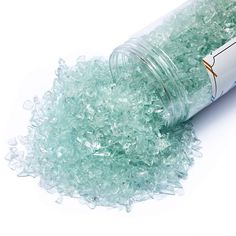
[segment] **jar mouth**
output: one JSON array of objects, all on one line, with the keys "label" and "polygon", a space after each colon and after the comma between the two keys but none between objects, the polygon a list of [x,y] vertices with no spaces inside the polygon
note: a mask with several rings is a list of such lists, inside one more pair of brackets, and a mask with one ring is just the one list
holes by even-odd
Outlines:
[{"label": "jar mouth", "polygon": [[142,39],[132,38],[119,47],[115,48],[111,55],[109,60],[110,70],[114,81],[117,82],[125,77],[125,74],[132,72],[137,65],[141,67],[141,72],[146,74],[149,78],[150,77],[154,78],[156,82],[155,87],[156,85],[158,91],[157,95],[162,102],[164,108],[169,115],[169,119],[167,121],[167,125],[171,126],[181,120],[185,120],[187,116],[186,95],[182,86],[179,81],[178,76],[178,70],[173,62],[166,53],[159,48],[153,47],[153,45]]}]

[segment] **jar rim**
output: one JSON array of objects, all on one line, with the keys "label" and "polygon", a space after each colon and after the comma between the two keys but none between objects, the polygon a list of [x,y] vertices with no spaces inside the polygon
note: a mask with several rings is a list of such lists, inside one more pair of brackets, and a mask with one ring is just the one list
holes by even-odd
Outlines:
[{"label": "jar rim", "polygon": [[[159,97],[162,101],[165,108],[167,108],[171,117],[169,122],[168,120],[168,126],[177,123],[180,119],[184,120],[187,116],[186,100],[186,96],[181,84],[179,84],[178,75],[178,69],[168,55],[162,50],[151,45],[143,39],[139,38],[132,38],[121,45],[114,49],[109,59],[109,64],[111,73],[114,81],[116,82],[118,78],[120,78],[122,73],[127,73],[131,66],[129,64],[132,59],[138,60],[138,63],[146,73],[147,72],[149,76],[153,76],[156,80],[161,90],[163,91]],[[170,91],[166,85],[166,80],[168,83],[174,91]],[[176,114],[176,104],[179,109],[178,114]],[[180,99],[180,101],[176,101],[176,97]],[[178,96],[173,96],[174,92]]]}]

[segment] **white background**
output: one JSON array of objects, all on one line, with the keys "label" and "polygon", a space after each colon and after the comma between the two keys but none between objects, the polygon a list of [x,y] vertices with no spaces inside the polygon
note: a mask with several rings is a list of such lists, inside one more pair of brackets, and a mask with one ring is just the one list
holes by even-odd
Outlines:
[{"label": "white background", "polygon": [[145,0],[121,0],[117,1],[93,0],[38,0],[0,0],[0,130],[1,139],[0,160],[0,236],[12,236],[67,235],[72,236],[77,235],[174,235],[178,236],[213,235],[236,235],[236,123],[236,88],[228,94],[199,114],[194,119],[197,135],[202,141],[203,158],[196,160],[194,167],[190,170],[188,179],[184,183],[184,194],[180,196],[168,197],[163,200],[151,200],[134,205],[131,213],[114,209],[98,208],[92,210],[72,199],[65,200],[62,204],[55,203],[55,196],[49,194],[37,185],[37,180],[29,178],[20,178],[7,167],[7,163],[4,159],[7,149],[6,141],[12,136],[25,132],[29,113],[22,111],[22,104],[25,99],[30,98],[36,94],[40,95],[51,86],[57,66],[58,58],[62,57],[70,64],[74,63],[77,56],[84,54],[88,56],[102,55],[108,56],[112,49],[127,39],[134,33],[183,2],[183,0],[167,0],[163,1]]}]

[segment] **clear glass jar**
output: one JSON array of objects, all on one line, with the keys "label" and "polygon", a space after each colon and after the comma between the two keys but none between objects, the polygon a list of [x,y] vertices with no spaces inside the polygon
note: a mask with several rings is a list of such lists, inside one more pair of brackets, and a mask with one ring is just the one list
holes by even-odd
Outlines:
[{"label": "clear glass jar", "polygon": [[[213,88],[215,81],[211,81],[210,74],[216,75],[211,66],[203,59],[208,55],[225,45],[234,38],[236,43],[236,0],[192,0],[184,4],[169,14],[133,36],[125,43],[114,50],[110,57],[110,67],[114,80],[121,82],[126,76],[141,78],[152,79],[156,81],[155,86],[156,93],[162,103],[165,113],[162,114],[167,125],[171,125],[188,119],[219,97],[214,96]],[[230,69],[235,70],[236,66],[236,56],[231,60]],[[231,70],[231,78],[234,73]]]}]

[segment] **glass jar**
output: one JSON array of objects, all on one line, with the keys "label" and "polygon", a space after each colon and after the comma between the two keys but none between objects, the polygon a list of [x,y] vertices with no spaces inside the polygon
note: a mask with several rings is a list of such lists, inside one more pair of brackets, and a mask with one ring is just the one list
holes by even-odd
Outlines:
[{"label": "glass jar", "polygon": [[[187,2],[166,16],[137,33],[122,45],[114,49],[110,57],[110,68],[114,79],[117,83],[121,83],[125,79],[135,77],[138,84],[139,78],[155,81],[155,93],[161,102],[165,112],[160,114],[167,125],[169,126],[188,119],[224,94],[235,84],[236,72],[236,0],[193,0]],[[216,54],[221,54],[216,61]],[[222,81],[226,81],[222,85]]]}]

